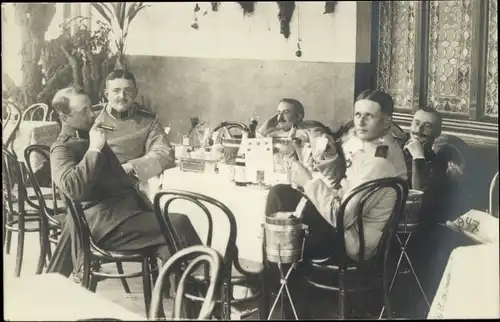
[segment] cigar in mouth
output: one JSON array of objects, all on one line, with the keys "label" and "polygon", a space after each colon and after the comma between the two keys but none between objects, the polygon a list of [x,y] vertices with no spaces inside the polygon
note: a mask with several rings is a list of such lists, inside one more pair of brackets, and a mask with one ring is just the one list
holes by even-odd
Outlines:
[{"label": "cigar in mouth", "polygon": [[116,131],[116,128],[113,126],[101,124],[97,126],[98,128],[103,129],[109,131]]}]

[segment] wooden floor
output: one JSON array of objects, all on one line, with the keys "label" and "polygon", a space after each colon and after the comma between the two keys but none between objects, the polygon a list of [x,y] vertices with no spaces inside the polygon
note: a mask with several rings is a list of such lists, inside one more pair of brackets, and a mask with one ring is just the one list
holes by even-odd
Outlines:
[{"label": "wooden floor", "polygon": [[[142,294],[142,282],[141,278],[132,278],[128,280],[131,291],[130,295],[125,292],[119,280],[107,280],[103,281],[98,284],[97,292],[106,298],[115,303],[122,306],[128,310],[146,318],[143,295]],[[405,318],[425,318],[427,314],[427,309],[425,304],[420,297],[411,296],[407,293],[409,289],[416,287],[412,281],[407,279],[409,276],[402,275],[395,288],[392,294],[394,309],[396,317]],[[314,319],[330,319],[335,318],[337,313],[335,295],[326,294],[319,294],[315,295],[309,294],[306,296],[314,296],[314,307],[312,310]],[[23,268],[21,275],[34,274],[39,251],[38,234],[34,233],[26,234]],[[11,252],[8,256],[3,250],[4,258],[4,279],[15,278],[15,257],[17,242],[16,234],[13,235]],[[124,264],[125,271],[136,270],[140,268],[139,264]],[[165,308],[167,315],[171,314],[172,303],[169,301],[165,301]],[[273,315],[273,319],[280,319],[280,312],[278,308]],[[5,296],[8,296],[9,290],[5,289]],[[410,310],[403,307],[410,307]],[[410,303],[412,305],[404,305]]]}]

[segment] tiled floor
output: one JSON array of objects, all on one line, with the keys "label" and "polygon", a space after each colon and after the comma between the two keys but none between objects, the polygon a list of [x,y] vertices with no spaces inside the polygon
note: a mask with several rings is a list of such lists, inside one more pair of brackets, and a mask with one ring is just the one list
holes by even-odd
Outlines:
[{"label": "tiled floor", "polygon": [[[131,291],[130,295],[125,292],[119,280],[107,280],[103,281],[98,284],[97,292],[106,298],[141,316],[146,317],[142,292],[142,282],[141,278],[132,278],[128,280]],[[411,281],[406,280],[409,276],[404,276],[397,282],[392,294],[394,309],[397,317],[406,318],[425,318],[427,310],[423,304],[423,300],[419,297],[409,296],[406,292],[410,289],[416,290],[416,285]],[[334,295],[317,293],[306,295],[314,297],[312,310],[314,319],[328,319],[335,318],[336,314],[336,300]],[[26,235],[23,268],[21,275],[34,274],[38,255],[39,254],[38,235],[32,233]],[[6,255],[4,249],[4,279],[14,278],[15,258],[15,249],[17,240],[16,235],[13,235],[11,254]],[[136,264],[124,264],[125,271],[134,270],[141,268]],[[167,312],[172,309],[171,302],[165,302]],[[280,316],[278,308],[272,316],[278,320]],[[5,293],[7,297],[9,290],[5,289]],[[410,307],[409,309],[403,309],[403,306]],[[419,308],[423,305],[424,309]]]}]

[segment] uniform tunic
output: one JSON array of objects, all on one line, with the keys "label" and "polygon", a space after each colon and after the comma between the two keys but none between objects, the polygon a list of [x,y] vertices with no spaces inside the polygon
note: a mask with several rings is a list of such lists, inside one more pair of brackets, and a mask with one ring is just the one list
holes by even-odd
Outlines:
[{"label": "uniform tunic", "polygon": [[96,120],[115,127],[117,131],[108,131],[108,143],[110,147],[116,155],[121,164],[128,162],[131,163],[138,178],[142,183],[168,169],[175,166],[175,162],[174,153],[166,134],[155,116],[137,105],[134,105],[130,110],[123,112],[118,112],[108,104],[101,112]]},{"label": "uniform tunic", "polygon": [[[152,210],[152,205],[145,195],[138,190],[134,179],[125,173],[118,159],[107,143],[100,151],[88,151],[89,141],[82,132],[63,126],[61,133],[51,148],[50,158],[53,182],[68,197],[81,203],[93,237],[97,244],[101,247],[112,250],[137,250],[152,246],[159,246],[159,256],[165,261],[170,255],[169,247],[166,247],[166,241],[160,230],[159,225]],[[58,272],[67,276],[71,273],[74,264],[79,265],[80,258],[78,254],[80,247],[75,232],[75,226],[71,216],[67,216],[63,226],[62,234],[53,258],[48,268],[48,272]],[[171,217],[186,245],[202,244],[189,220],[185,215],[175,215]]]}]

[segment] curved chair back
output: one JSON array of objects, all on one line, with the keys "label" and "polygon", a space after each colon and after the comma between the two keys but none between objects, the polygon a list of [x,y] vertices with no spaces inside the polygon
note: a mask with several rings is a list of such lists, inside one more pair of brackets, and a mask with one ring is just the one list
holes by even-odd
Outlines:
[{"label": "curved chair back", "polygon": [[12,131],[9,132],[7,139],[2,139],[3,146],[9,148],[12,142],[16,136],[16,132],[17,132],[20,126],[21,120],[22,120],[21,115],[22,114],[20,109],[17,105],[10,101],[2,98],[2,114],[6,113],[6,119],[3,119],[2,130],[5,130],[9,122],[15,121],[13,127]]},{"label": "curved chair back", "polygon": [[22,120],[25,121],[46,121],[48,117],[49,108],[47,104],[43,103],[35,103],[30,106],[25,110],[24,111],[22,115]]},{"label": "curved chair back", "polygon": [[3,198],[7,211],[11,213],[15,212],[14,204],[17,203],[18,205],[17,209],[19,213],[24,213],[25,200],[27,199],[27,192],[23,181],[23,177],[20,165],[15,155],[4,147],[2,149],[2,182]]},{"label": "curved chair back", "polygon": [[[432,149],[435,152],[438,163],[443,169],[438,169],[447,174],[448,178],[452,179],[456,182],[467,175],[467,164],[470,160],[471,155],[468,144],[457,136],[451,135],[442,135],[435,139]],[[454,165],[454,167],[450,167],[450,163]]]},{"label": "curved chair back", "polygon": [[33,189],[37,197],[38,202],[38,206],[42,211],[42,212],[49,222],[56,225],[61,224],[53,216],[61,211],[58,205],[58,201],[63,203],[63,199],[59,198],[55,184],[50,180],[52,191],[52,208],[48,205],[41,189],[37,174],[34,172],[34,168],[32,163],[33,157],[31,156],[37,155],[43,163],[49,165],[49,167],[43,170],[50,172],[50,149],[48,146],[40,145],[30,145],[24,150],[24,155],[29,178]]},{"label": "curved chair back", "polygon": [[[83,208],[80,202],[74,200],[67,196],[68,195],[63,194],[71,216],[75,224],[76,228],[76,232],[81,245],[84,256],[84,261],[89,261],[90,257],[91,247],[98,253],[103,256],[113,257],[113,255],[97,246],[97,244],[91,233],[90,227],[86,218],[84,212]],[[84,267],[88,267],[87,263],[84,263]]]},{"label": "curved chair back", "polygon": [[[154,204],[155,214],[160,225],[160,228],[170,245],[174,245],[175,252],[179,251],[185,247],[182,242],[172,223],[169,216],[170,212],[169,208],[175,200],[185,200],[191,202],[200,208],[204,213],[207,219],[208,227],[206,246],[212,247],[213,225],[213,219],[210,212],[204,203],[212,205],[220,209],[224,213],[228,220],[230,227],[229,235],[225,253],[223,257],[225,262],[230,265],[237,254],[236,243],[237,229],[235,217],[231,211],[222,203],[212,198],[201,194],[188,191],[178,190],[163,190],[155,195]],[[166,200],[162,209],[161,205],[162,200]]]},{"label": "curved chair back", "polygon": [[[363,221],[363,213],[364,207],[369,198],[382,189],[393,189],[396,194],[396,200],[390,216],[383,230],[383,234],[375,252],[375,264],[385,263],[388,257],[390,242],[403,213],[405,204],[408,194],[408,185],[402,178],[383,178],[367,182],[353,189],[343,201],[339,208],[337,215],[338,243],[337,247],[342,247],[339,249],[345,249],[344,227],[344,219],[346,207],[350,200],[359,194],[363,194],[361,199],[354,209],[355,213],[355,219],[358,225],[359,239],[359,253],[358,262],[362,267],[365,260],[365,239]],[[346,253],[342,252],[343,254],[340,259],[340,267],[345,267],[346,263]]]},{"label": "curved chair back", "polygon": [[[208,268],[210,279],[207,292],[197,319],[202,320],[209,319],[212,314],[217,296],[216,291],[220,282],[220,278],[222,262],[221,258],[218,252],[209,247],[198,245],[185,248],[176,253],[163,265],[153,290],[151,305],[149,315],[149,320],[156,320],[159,318],[160,306],[162,302],[164,283],[168,282],[168,278],[174,271],[179,270],[180,265],[184,265],[189,259],[189,263],[181,276],[176,293],[175,297],[173,315],[174,320],[180,320],[181,309],[184,296],[186,280],[191,273],[195,271],[198,266],[205,262],[208,264]],[[193,258],[193,255],[198,256]]]},{"label": "curved chair back", "polygon": [[489,192],[489,213],[493,216],[497,218],[499,217],[499,201],[498,197],[499,189],[499,172],[497,172],[494,176],[491,182]]}]

